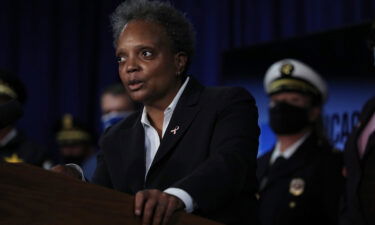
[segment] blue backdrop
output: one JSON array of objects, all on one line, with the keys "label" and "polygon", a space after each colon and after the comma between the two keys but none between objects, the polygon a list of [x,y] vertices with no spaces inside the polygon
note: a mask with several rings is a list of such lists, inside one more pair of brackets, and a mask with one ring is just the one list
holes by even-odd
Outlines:
[{"label": "blue backdrop", "polygon": [[[113,49],[108,16],[121,1],[116,0],[0,0],[0,67],[10,70],[18,74],[27,86],[29,97],[26,107],[26,113],[20,124],[21,128],[36,141],[43,144],[51,144],[51,125],[64,113],[69,112],[98,129],[99,125],[99,93],[103,87],[117,80],[117,67]],[[375,0],[215,0],[176,0],[171,2],[187,14],[197,29],[197,52],[190,72],[207,85],[215,85],[220,83],[222,52],[230,49],[283,39],[331,29],[370,20],[375,16]]]}]

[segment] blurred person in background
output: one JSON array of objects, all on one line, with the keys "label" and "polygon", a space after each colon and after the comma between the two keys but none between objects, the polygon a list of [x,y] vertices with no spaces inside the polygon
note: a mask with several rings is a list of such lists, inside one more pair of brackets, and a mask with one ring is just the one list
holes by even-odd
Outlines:
[{"label": "blurred person in background", "polygon": [[[344,152],[344,161],[345,167],[344,174],[347,180],[340,222],[341,222],[341,225],[371,225],[375,224],[375,96],[366,102],[361,112],[358,125],[356,127],[352,132],[347,141]],[[370,49],[374,54],[374,66],[375,64],[375,22],[372,27],[368,41]]]},{"label": "blurred person in background", "polygon": [[109,127],[126,118],[135,111],[140,108],[137,104],[133,102],[127,93],[124,87],[121,83],[115,83],[105,88],[101,95],[101,107],[102,115],[101,119],[102,125],[102,131],[105,131]]},{"label": "blurred person in background", "polygon": [[364,105],[359,119],[359,123],[349,137],[344,150],[344,159],[345,167],[344,174],[347,180],[341,217],[341,225],[370,225],[375,224],[375,97],[373,97]]},{"label": "blurred person in background", "polygon": [[258,169],[257,174],[260,185],[259,189],[260,217],[261,225],[295,225],[338,224],[339,201],[343,186],[342,167],[342,158],[340,153],[334,150],[324,135],[321,116],[323,105],[327,97],[327,88],[325,82],[318,73],[304,63],[294,59],[285,59],[272,64],[266,73],[264,80],[265,91],[270,96],[269,113],[269,120],[270,126],[277,136],[277,142],[273,149],[258,159]]},{"label": "blurred person in background", "polygon": [[0,160],[11,163],[16,163],[23,162],[39,166],[43,166],[49,162],[46,150],[37,145],[26,137],[16,126],[17,121],[23,116],[23,105],[26,101],[27,96],[25,86],[16,75],[7,71],[0,70]]},{"label": "blurred person in background", "polygon": [[96,141],[92,132],[85,126],[81,123],[76,120],[74,120],[72,114],[65,114],[60,122],[59,128],[56,134],[56,141],[58,145],[59,150],[58,150],[61,161],[61,163],[66,164],[74,164],[78,165],[82,168],[83,174],[86,179],[91,180],[96,167],[96,149],[95,145]]}]

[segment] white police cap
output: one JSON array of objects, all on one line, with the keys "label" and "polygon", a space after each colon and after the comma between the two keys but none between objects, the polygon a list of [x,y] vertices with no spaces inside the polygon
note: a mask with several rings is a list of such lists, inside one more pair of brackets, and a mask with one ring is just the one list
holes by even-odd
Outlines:
[{"label": "white police cap", "polygon": [[271,65],[267,71],[264,80],[264,87],[268,95],[270,95],[286,91],[295,91],[307,94],[311,94],[319,98],[324,102],[327,98],[327,87],[325,82],[317,72],[307,65],[300,61],[293,59],[283,59]]}]

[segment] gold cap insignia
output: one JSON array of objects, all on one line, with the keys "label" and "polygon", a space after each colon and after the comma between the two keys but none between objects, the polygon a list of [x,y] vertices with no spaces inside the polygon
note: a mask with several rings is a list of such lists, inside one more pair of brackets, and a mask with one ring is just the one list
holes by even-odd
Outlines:
[{"label": "gold cap insignia", "polygon": [[73,121],[73,116],[70,114],[66,114],[63,116],[62,123],[62,128],[57,134],[57,139],[58,143],[63,144],[82,142],[90,142],[91,138],[90,134],[83,130],[74,126]]},{"label": "gold cap insignia", "polygon": [[291,208],[295,208],[296,206],[296,202],[292,201],[289,203],[289,207]]},{"label": "gold cap insignia", "polygon": [[71,114],[66,114],[63,116],[62,125],[63,129],[64,129],[68,130],[73,128],[73,118]]},{"label": "gold cap insignia", "polygon": [[280,71],[282,76],[290,76],[294,70],[294,66],[291,64],[283,64],[281,67]]},{"label": "gold cap insignia", "polygon": [[305,181],[303,179],[299,178],[296,178],[292,179],[292,180],[290,184],[289,191],[292,195],[297,196],[301,196],[299,195],[303,194],[305,186]]},{"label": "gold cap insignia", "polygon": [[4,160],[9,163],[22,163],[23,161],[21,158],[20,159],[16,153],[14,153],[9,157],[4,157]]},{"label": "gold cap insignia", "polygon": [[6,83],[2,80],[0,80],[0,94],[2,94],[10,97],[14,99],[16,99],[18,97],[17,94],[14,89],[13,89],[9,86],[10,85]]}]

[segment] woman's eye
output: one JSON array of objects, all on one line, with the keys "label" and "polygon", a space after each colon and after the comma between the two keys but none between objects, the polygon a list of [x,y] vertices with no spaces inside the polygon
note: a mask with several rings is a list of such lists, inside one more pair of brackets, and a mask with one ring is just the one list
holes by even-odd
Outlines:
[{"label": "woman's eye", "polygon": [[142,55],[145,57],[151,57],[152,56],[152,52],[150,51],[142,51]]},{"label": "woman's eye", "polygon": [[123,57],[115,57],[117,58],[117,62],[120,63],[125,61],[125,58]]}]

